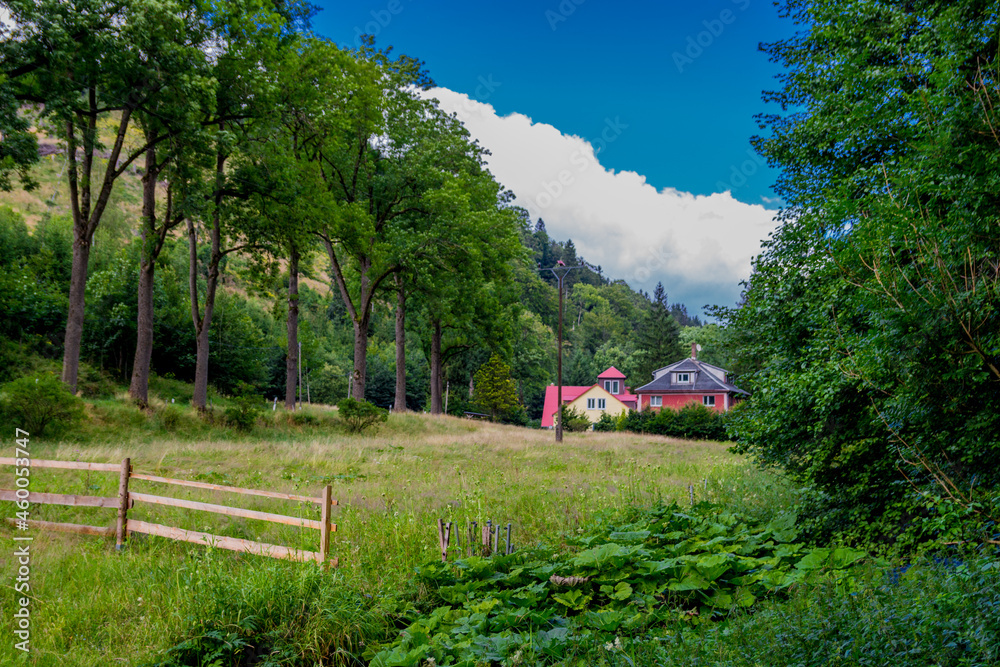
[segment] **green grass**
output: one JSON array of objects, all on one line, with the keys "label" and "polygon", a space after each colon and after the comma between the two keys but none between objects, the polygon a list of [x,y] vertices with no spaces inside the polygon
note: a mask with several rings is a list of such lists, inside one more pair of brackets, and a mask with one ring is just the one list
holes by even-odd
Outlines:
[{"label": "green grass", "polygon": [[[156,398],[152,411],[142,412],[121,398],[89,401],[89,419],[77,439],[66,433],[57,441],[32,441],[34,458],[117,462],[129,455],[137,472],[316,496],[329,483],[339,503],[333,517],[338,526],[330,550],[341,562],[335,573],[321,574],[315,567],[226,552],[150,537],[135,537],[125,553],[115,553],[112,539],[32,531],[32,664],[88,665],[109,664],[115,658],[134,665],[230,616],[222,614],[238,589],[247,588],[247,615],[258,606],[252,595],[272,597],[275,605],[306,605],[298,621],[285,627],[303,655],[325,651],[315,630],[346,606],[361,628],[351,641],[387,632],[384,621],[400,591],[412,590],[412,568],[436,556],[436,520],[512,522],[514,544],[558,543],[562,533],[577,531],[600,515],[662,498],[687,501],[689,484],[710,497],[734,497],[742,493],[739,480],[744,463],[717,443],[692,443],[659,437],[611,433],[567,434],[564,443],[555,444],[552,432],[414,414],[394,415],[373,435],[349,436],[336,426],[335,412],[317,406],[312,424],[301,424],[285,412],[265,413],[266,423],[245,434],[201,418],[190,407]],[[318,550],[317,531],[139,503],[129,517],[200,531]],[[134,480],[132,490],[318,519],[317,506],[175,487]],[[117,474],[34,468],[30,490],[112,497],[117,493]],[[32,505],[31,518],[106,526],[114,525],[114,510]],[[305,577],[311,581],[310,603],[298,601],[276,582]],[[0,525],[0,572],[13,572],[11,528]],[[10,642],[0,645],[0,664],[17,657]],[[5,609],[14,607],[14,591],[6,584],[0,597]],[[9,468],[0,475],[1,488],[14,488]],[[4,502],[4,517],[13,516],[14,507]],[[785,494],[771,500],[783,504]]]},{"label": "green grass", "polygon": [[[122,397],[88,400],[88,420],[75,432],[31,443],[33,457],[116,462],[129,455],[137,472],[315,496],[328,483],[338,501],[331,552],[341,560],[335,571],[144,536],[134,536],[125,552],[115,552],[113,540],[31,530],[31,654],[15,651],[12,638],[0,644],[0,664],[61,665],[362,665],[359,656],[389,642],[433,606],[436,594],[412,576],[416,567],[437,558],[436,520],[513,522],[515,545],[566,548],[600,523],[627,515],[627,509],[661,500],[689,503],[689,492],[761,522],[795,505],[797,490],[781,477],[755,469],[720,444],[623,433],[566,434],[564,443],[554,443],[553,433],[419,414],[393,415],[375,434],[346,435],[331,409],[318,406],[297,415],[268,411],[248,434],[228,427],[218,418],[228,401],[218,396],[213,419],[200,416],[179,399],[187,387],[168,379],[157,381],[152,411],[140,411]],[[851,595],[823,585],[799,585],[787,595],[762,599],[747,612],[733,611],[725,620],[678,631],[676,624],[618,640],[576,644],[560,664],[601,665],[1000,665],[1000,587],[995,557],[958,567],[916,566],[891,585],[873,565]],[[317,550],[316,531],[139,503],[129,517],[207,532]],[[318,519],[316,506],[133,481],[133,490]],[[117,474],[33,468],[30,490],[111,497],[117,493]],[[113,526],[114,510],[33,505],[31,518]],[[5,611],[16,608],[13,530],[0,524],[0,603]],[[553,663],[527,651],[519,664]],[[0,488],[13,488],[10,469],[0,472]],[[4,502],[2,517],[13,517],[14,507]]]}]

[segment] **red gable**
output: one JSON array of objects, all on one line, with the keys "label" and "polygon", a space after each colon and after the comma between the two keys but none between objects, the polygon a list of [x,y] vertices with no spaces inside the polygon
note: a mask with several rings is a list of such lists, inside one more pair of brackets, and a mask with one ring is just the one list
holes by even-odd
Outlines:
[{"label": "red gable", "polygon": [[613,366],[610,367],[598,376],[598,379],[616,379],[623,380],[627,377],[620,371]]}]

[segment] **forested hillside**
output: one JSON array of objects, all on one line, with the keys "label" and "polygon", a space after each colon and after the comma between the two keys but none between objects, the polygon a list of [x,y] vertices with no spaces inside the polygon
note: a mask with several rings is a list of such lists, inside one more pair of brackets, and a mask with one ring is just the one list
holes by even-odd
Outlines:
[{"label": "forested hillside", "polygon": [[[523,307],[498,311],[499,322],[461,332],[443,331],[444,381],[451,385],[448,409],[456,414],[469,407],[470,378],[494,351],[501,353],[513,371],[528,418],[538,419],[545,386],[554,381],[558,298],[552,273],[534,269],[561,260],[569,266],[588,266],[571,244],[549,239],[541,222],[520,228],[526,254],[518,265],[514,285]],[[71,220],[56,207],[33,218],[31,207],[17,204],[31,195],[18,191],[0,194],[0,272],[6,382],[25,368],[23,356],[33,354],[57,362],[62,355],[72,243]],[[679,339],[692,340],[702,328],[683,330],[672,317],[662,288],[649,296],[603,276],[596,267],[572,271],[566,279],[564,383],[589,385],[608,365],[616,365],[635,383],[644,382],[652,369],[684,354]],[[214,389],[226,394],[249,392],[266,397],[284,397],[286,380],[287,260],[278,257],[269,274],[257,271],[258,261],[271,257],[244,252],[229,255],[221,265],[222,278],[212,324],[209,378]],[[123,383],[130,377],[136,342],[137,239],[130,234],[128,204],[122,202],[96,237],[87,289],[87,315],[83,347],[84,361]],[[353,357],[353,329],[342,297],[331,289],[328,260],[317,246],[300,259],[299,335],[307,400],[334,404],[348,393]],[[155,373],[193,382],[196,346],[186,281],[190,256],[189,240],[178,234],[166,239],[155,287],[156,316],[152,367]],[[387,408],[395,399],[395,294],[386,290],[375,303],[369,342],[366,399]],[[430,333],[426,315],[418,312],[407,319],[407,407],[414,410],[429,409]],[[209,249],[199,250],[198,271],[203,280]],[[58,194],[66,187],[48,179],[41,191]],[[706,345],[714,325],[704,328]]]},{"label": "forested hillside", "polygon": [[[273,5],[246,0],[231,14],[167,14],[141,4],[77,14],[57,5],[17,5],[18,29],[4,44],[6,62],[1,278],[5,380],[16,375],[30,354],[52,361],[69,388],[77,390],[81,363],[114,376],[141,405],[147,401],[150,373],[194,382],[192,403],[207,408],[211,391],[281,398],[291,408],[299,398],[331,404],[348,395],[388,407],[458,412],[470,408],[473,373],[495,353],[512,370],[522,407],[504,416],[523,423],[539,416],[545,385],[554,382],[558,293],[549,266],[570,266],[565,295],[565,383],[590,384],[606,366],[616,365],[637,385],[681,354],[679,324],[700,326],[682,304],[669,304],[662,285],[651,297],[607,276],[578,256],[572,241],[549,239],[542,220],[530,221],[484,167],[483,150],[457,121],[419,93],[433,83],[419,61],[365,44],[351,51],[310,35],[308,5]],[[74,29],[64,34],[44,28],[53,15]],[[106,60],[125,50],[144,54],[142,60]],[[162,31],[149,28],[157,15]]]}]

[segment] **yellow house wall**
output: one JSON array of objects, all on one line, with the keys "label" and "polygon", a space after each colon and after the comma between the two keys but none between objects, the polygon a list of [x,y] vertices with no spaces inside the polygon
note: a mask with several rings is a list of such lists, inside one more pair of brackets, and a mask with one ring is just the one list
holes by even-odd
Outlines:
[{"label": "yellow house wall", "polygon": [[[595,386],[582,394],[573,401],[566,405],[585,415],[593,423],[599,421],[602,415],[606,413],[612,416],[616,416],[621,413],[627,410],[626,406],[619,400],[600,386]],[[606,401],[606,408],[602,410],[600,409],[587,409],[587,398],[599,399],[603,397]]]}]

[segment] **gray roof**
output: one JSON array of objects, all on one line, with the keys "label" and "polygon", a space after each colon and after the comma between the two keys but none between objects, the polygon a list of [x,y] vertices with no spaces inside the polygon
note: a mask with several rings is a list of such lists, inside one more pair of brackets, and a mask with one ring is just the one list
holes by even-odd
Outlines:
[{"label": "gray roof", "polygon": [[[716,366],[702,362],[693,358],[688,358],[653,372],[655,379],[651,382],[634,390],[634,393],[649,392],[707,393],[722,391],[741,394],[749,393],[727,382],[721,380],[711,371],[715,371],[725,377],[727,371]],[[673,383],[674,373],[685,372],[692,374],[694,382],[681,384]]]}]

